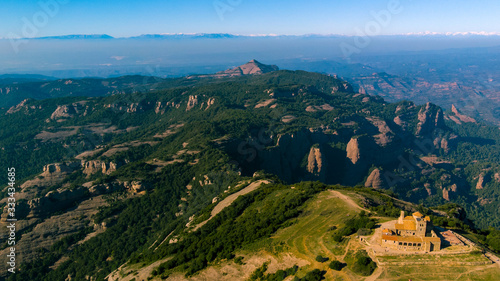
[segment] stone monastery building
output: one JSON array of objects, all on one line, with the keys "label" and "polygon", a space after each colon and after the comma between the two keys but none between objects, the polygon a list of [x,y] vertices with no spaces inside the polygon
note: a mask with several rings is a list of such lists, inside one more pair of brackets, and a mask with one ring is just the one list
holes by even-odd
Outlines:
[{"label": "stone monastery building", "polygon": [[413,213],[412,216],[404,216],[404,211],[401,211],[400,217],[395,225],[395,229],[383,229],[382,232],[381,245],[387,247],[399,250],[410,251],[421,251],[428,252],[441,250],[441,240],[434,231],[432,223],[428,216],[424,216],[418,212]]}]

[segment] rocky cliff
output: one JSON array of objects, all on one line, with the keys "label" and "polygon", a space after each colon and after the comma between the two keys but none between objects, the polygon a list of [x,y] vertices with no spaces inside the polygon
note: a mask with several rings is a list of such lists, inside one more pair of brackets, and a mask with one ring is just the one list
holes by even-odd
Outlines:
[{"label": "rocky cliff", "polygon": [[89,176],[96,173],[100,172],[103,174],[108,174],[108,175],[117,170],[121,165],[117,163],[111,162],[106,162],[99,160],[93,160],[91,161],[82,161],[81,164],[83,169],[83,173]]},{"label": "rocky cliff", "polygon": [[444,119],[443,112],[441,108],[433,104],[428,102],[426,105],[421,108],[418,114],[418,119],[419,123],[417,125],[416,136],[425,136],[433,133],[434,129],[441,129],[445,127],[444,123]]},{"label": "rocky cliff", "polygon": [[371,172],[366,181],[365,184],[366,187],[370,187],[376,189],[387,188],[388,186],[383,176],[381,171],[377,168],[378,169],[375,169]]}]

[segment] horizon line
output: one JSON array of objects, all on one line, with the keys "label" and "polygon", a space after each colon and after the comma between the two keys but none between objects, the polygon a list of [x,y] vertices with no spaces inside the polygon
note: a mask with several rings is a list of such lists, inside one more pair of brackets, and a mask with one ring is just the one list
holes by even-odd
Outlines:
[{"label": "horizon line", "polygon": [[[0,37],[0,40],[18,40],[41,39],[54,39],[74,36],[77,37],[89,36],[91,38],[80,38],[83,39],[133,39],[141,37],[150,36],[199,36],[222,35],[238,37],[315,37],[313,36],[322,37],[332,37],[336,36],[341,37],[364,37],[359,35],[338,34],[332,33],[317,33],[295,34],[240,34],[219,32],[209,33],[199,32],[201,33],[146,33],[137,35],[117,37],[109,35],[105,33],[85,34],[86,33],[78,34],[52,35],[36,37]],[[397,36],[475,36],[500,36],[500,32],[473,31],[457,32],[440,32],[424,31],[422,32],[396,33],[394,34],[381,34],[370,36],[368,37]]]}]

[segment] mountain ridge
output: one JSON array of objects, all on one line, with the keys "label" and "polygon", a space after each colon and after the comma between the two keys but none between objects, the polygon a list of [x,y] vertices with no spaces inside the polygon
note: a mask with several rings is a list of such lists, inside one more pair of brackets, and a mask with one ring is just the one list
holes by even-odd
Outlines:
[{"label": "mountain ridge", "polygon": [[[59,35],[28,38],[21,38],[24,39],[43,39],[47,40],[54,39],[168,39],[197,38],[219,39],[232,38],[246,38],[269,37],[288,37],[292,38],[296,37],[309,38],[315,37],[316,38],[322,37],[326,38],[341,37],[353,37],[352,35],[338,34],[303,34],[299,35],[289,34],[252,34],[248,35],[225,33],[159,33],[157,34],[144,34],[125,37],[115,37],[105,34],[81,34]],[[422,32],[410,33],[392,34],[376,35],[380,37],[459,37],[477,37],[500,36],[500,33],[496,32],[488,32],[483,31],[479,32]]]},{"label": "mountain ridge", "polygon": [[[441,211],[442,216],[435,218],[436,224],[474,231],[473,220],[482,228],[499,225],[497,193],[500,189],[498,130],[479,123],[458,124],[446,119],[445,111],[433,104],[417,105],[411,102],[387,103],[382,98],[354,92],[350,84],[333,76],[303,71],[278,70],[257,75],[242,75],[217,79],[190,77],[174,80],[152,80],[134,91],[101,97],[71,97],[25,101],[8,114],[0,116],[0,170],[15,166],[18,180],[19,212],[19,260],[34,261],[10,280],[58,280],[81,274],[103,279],[125,263],[148,263],[172,257],[157,269],[153,276],[184,273],[190,276],[215,263],[235,263],[241,249],[250,251],[262,243],[271,254],[287,249],[289,240],[280,240],[275,244],[267,244],[269,238],[278,235],[295,224],[302,225],[301,216],[308,216],[302,207],[319,193],[347,185],[346,190],[371,195],[351,199],[385,216],[400,215],[401,200],[411,201],[414,209],[428,210],[415,204],[424,203]],[[350,266],[343,272],[354,272],[357,255],[366,257],[369,253],[341,251],[356,232],[344,229],[348,216],[330,226],[324,218],[339,213],[308,208],[318,218],[321,232],[314,235],[324,238],[329,253],[307,252],[306,259],[314,266],[297,269],[301,278],[314,268],[328,270],[325,264],[315,261],[314,254],[342,260]],[[211,219],[212,211],[227,198],[261,179],[270,182],[235,200]],[[496,250],[495,230],[486,230],[469,235]],[[94,80],[100,82],[131,84],[144,78],[131,76],[112,80]],[[59,85],[80,85],[73,80],[61,80]],[[195,232],[188,230],[208,219],[207,223]],[[338,200],[323,192],[325,202]],[[397,194],[400,199],[388,199],[384,194]],[[295,241],[309,241],[297,231],[300,237]],[[380,189],[361,188],[366,184]],[[62,232],[56,225],[65,222]],[[477,256],[467,254],[468,261]]]}]

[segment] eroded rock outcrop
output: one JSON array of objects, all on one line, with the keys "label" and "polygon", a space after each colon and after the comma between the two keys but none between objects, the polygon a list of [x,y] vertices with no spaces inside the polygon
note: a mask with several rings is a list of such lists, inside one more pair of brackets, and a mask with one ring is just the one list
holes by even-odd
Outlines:
[{"label": "eroded rock outcrop", "polygon": [[86,102],[82,101],[83,102],[79,102],[66,105],[61,105],[57,107],[57,108],[52,114],[50,118],[52,120],[56,120],[67,119],[72,118],[81,113],[85,110],[84,106]]},{"label": "eroded rock outcrop", "polygon": [[[29,99],[25,99],[17,105],[11,107],[6,113],[6,115],[12,114],[18,112],[22,110],[25,110],[26,113],[28,113],[30,109],[33,110],[38,109],[42,109],[42,107],[40,104],[38,107],[34,105],[29,105],[31,100]],[[1,95],[1,90],[3,89],[0,89],[0,93]]]},{"label": "eroded rock outcrop", "polygon": [[443,112],[441,108],[433,104],[428,102],[426,105],[421,108],[418,114],[418,119],[419,123],[417,125],[416,136],[422,136],[432,134],[435,129],[440,128],[444,128],[444,119]]},{"label": "eroded rock outcrop", "polygon": [[120,165],[116,163],[112,162],[106,162],[99,160],[94,160],[90,161],[82,161],[81,164],[83,169],[83,173],[89,176],[96,173],[100,172],[103,174],[108,174],[108,175],[115,171],[119,168]]},{"label": "eroded rock outcrop", "polygon": [[36,186],[45,187],[58,184],[62,182],[66,176],[79,168],[79,162],[69,162],[67,163],[57,163],[49,164],[43,167],[43,171],[36,179],[26,181],[21,187],[23,189],[34,187]]},{"label": "eroded rock outcrop", "polygon": [[445,201],[450,201],[450,197],[449,190],[445,188],[443,190],[442,188],[443,199],[447,200]]},{"label": "eroded rock outcrop", "polygon": [[386,182],[383,177],[382,172],[377,168],[372,171],[368,177],[365,183],[365,187],[370,187],[376,189],[386,188],[387,186]]},{"label": "eroded rock outcrop", "polygon": [[312,146],[309,152],[307,167],[307,171],[319,180],[321,181],[325,181],[326,179],[325,171],[326,171],[325,163],[323,159],[322,151],[321,151],[320,147],[316,147]]},{"label": "eroded rock outcrop", "polygon": [[151,110],[156,107],[155,106],[152,102],[148,101],[141,100],[141,101],[129,103],[127,102],[118,102],[111,104],[106,104],[105,103],[104,108],[108,108],[114,111],[121,111],[129,113],[139,113],[144,112],[150,110]]},{"label": "eroded rock outcrop", "polygon": [[188,111],[195,107],[197,105],[199,101],[198,100],[198,96],[196,95],[190,95],[189,98],[187,105],[186,111]]},{"label": "eroded rock outcrop", "polygon": [[176,103],[172,101],[166,102],[162,102],[158,101],[155,106],[155,113],[164,115],[168,108],[179,108],[181,104],[180,103]]},{"label": "eroded rock outcrop", "polygon": [[349,159],[350,163],[354,165],[357,164],[361,157],[360,152],[360,143],[358,138],[351,138],[351,139],[347,145],[346,151],[347,153],[347,158]]},{"label": "eroded rock outcrop", "polygon": [[331,93],[333,94],[337,92],[354,93],[354,91],[352,85],[346,82],[344,82],[340,85],[332,87],[332,91]]},{"label": "eroded rock outcrop", "polygon": [[212,97],[208,99],[207,103],[207,107],[204,109],[206,110],[210,108],[211,106],[215,104],[215,97]]},{"label": "eroded rock outcrop", "polygon": [[[336,182],[340,181],[338,174],[342,172],[343,164],[345,160],[345,152],[326,147],[322,147],[317,151],[311,148],[314,144],[329,143],[339,141],[339,136],[330,134],[326,134],[320,130],[310,130],[305,129],[292,133],[290,133],[274,136],[276,140],[276,145],[272,146],[273,139],[261,139],[259,143],[270,145],[268,148],[257,150],[248,150],[244,147],[235,153],[244,157],[243,161],[249,164],[248,159],[252,159],[254,151],[260,167],[268,172],[279,175],[283,180],[292,182],[301,180],[305,177],[311,180],[319,180],[318,177],[310,173],[307,167],[309,163],[306,163],[306,167],[302,167],[302,160],[311,158],[311,165],[317,168],[318,162],[315,157],[321,153],[321,175],[325,174],[325,182]],[[332,155],[333,151],[337,151],[338,155]],[[330,164],[325,162],[333,162]]]},{"label": "eroded rock outcrop", "polygon": [[485,176],[483,173],[479,175],[478,181],[476,185],[476,189],[482,189],[484,188],[486,183],[485,180]]},{"label": "eroded rock outcrop", "polygon": [[453,114],[449,116],[451,120],[458,124],[465,123],[476,123],[476,120],[473,118],[463,114],[454,106],[453,104],[451,109]]},{"label": "eroded rock outcrop", "polygon": [[377,117],[367,117],[366,119],[374,126],[378,129],[379,133],[379,134],[374,135],[375,140],[377,144],[381,146],[385,146],[392,142],[394,138],[394,133],[388,125],[387,122]]}]

